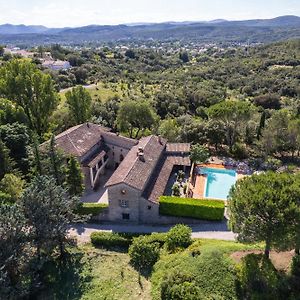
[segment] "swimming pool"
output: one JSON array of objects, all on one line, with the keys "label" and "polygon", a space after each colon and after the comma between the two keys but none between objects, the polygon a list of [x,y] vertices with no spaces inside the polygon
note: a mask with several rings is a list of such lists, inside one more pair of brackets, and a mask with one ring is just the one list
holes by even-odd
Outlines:
[{"label": "swimming pool", "polygon": [[207,198],[211,198],[218,199],[227,200],[228,195],[231,188],[235,183],[236,181],[236,171],[234,170],[223,169],[209,168],[201,168],[201,173],[207,175],[206,180],[206,185],[204,193],[204,197]]}]

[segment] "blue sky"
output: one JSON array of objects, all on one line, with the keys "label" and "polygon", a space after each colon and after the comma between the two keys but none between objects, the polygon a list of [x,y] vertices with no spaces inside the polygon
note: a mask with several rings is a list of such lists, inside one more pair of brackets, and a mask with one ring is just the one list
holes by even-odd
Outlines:
[{"label": "blue sky", "polygon": [[75,26],[79,26],[91,24],[115,24],[139,22],[187,21],[186,20],[196,21],[217,19],[222,18],[231,20],[235,20],[259,18],[270,18],[282,15],[296,15],[300,16],[300,0],[0,0],[0,24],[6,23],[19,24],[39,24],[54,27]]}]

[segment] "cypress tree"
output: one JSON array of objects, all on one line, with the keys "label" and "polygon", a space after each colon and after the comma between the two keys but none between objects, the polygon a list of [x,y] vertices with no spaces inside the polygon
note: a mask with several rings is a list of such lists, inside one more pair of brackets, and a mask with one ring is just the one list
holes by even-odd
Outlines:
[{"label": "cypress tree", "polygon": [[74,195],[81,196],[84,190],[83,179],[83,174],[82,174],[79,162],[74,157],[70,157],[70,158],[68,162],[68,166],[66,172],[66,182],[70,195]]}]

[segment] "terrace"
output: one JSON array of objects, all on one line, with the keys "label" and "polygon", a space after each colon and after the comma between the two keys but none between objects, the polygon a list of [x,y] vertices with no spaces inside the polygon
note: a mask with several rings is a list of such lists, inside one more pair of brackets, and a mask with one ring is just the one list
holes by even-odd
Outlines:
[{"label": "terrace", "polygon": [[231,187],[236,181],[241,179],[246,176],[252,174],[252,171],[246,162],[237,162],[231,159],[226,158],[224,159],[213,157],[205,164],[197,164],[193,166],[191,173],[189,188],[189,192],[188,193],[190,197],[198,199],[209,198],[218,199],[226,201]]}]

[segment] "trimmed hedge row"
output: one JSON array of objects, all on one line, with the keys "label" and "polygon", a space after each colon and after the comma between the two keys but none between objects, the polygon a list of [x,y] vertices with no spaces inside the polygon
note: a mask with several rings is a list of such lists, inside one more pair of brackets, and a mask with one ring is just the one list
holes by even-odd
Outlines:
[{"label": "trimmed hedge row", "polygon": [[159,210],[160,214],[181,217],[189,217],[199,219],[216,221],[217,220],[223,220],[224,216],[225,206],[224,202],[219,200],[205,200],[199,199],[185,198],[166,196],[161,196],[159,203]]},{"label": "trimmed hedge row", "polygon": [[152,243],[157,243],[162,247],[166,241],[167,234],[165,233],[154,233],[150,234],[132,233],[125,233],[105,232],[93,232],[91,235],[91,242],[94,246],[101,247],[108,249],[111,249],[119,247],[120,248],[127,248],[132,244],[133,240],[133,239],[138,237],[143,236],[147,242]]},{"label": "trimmed hedge row", "polygon": [[80,203],[79,207],[77,208],[76,213],[80,215],[90,215],[95,216],[99,215],[102,211],[108,207],[108,205],[107,204],[99,203]]},{"label": "trimmed hedge row", "polygon": [[117,247],[124,248],[128,248],[132,241],[132,238],[127,238],[117,233],[107,232],[93,232],[90,237],[91,237],[91,242],[94,246],[106,248],[104,249],[112,249]]}]

